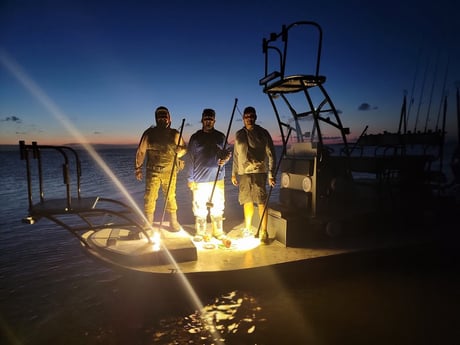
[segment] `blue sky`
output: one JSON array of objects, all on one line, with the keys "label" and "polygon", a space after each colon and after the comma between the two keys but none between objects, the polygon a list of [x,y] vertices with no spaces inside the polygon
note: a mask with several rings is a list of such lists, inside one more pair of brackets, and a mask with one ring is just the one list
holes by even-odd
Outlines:
[{"label": "blue sky", "polygon": [[[272,32],[280,32],[282,25],[305,20],[318,22],[324,30],[321,73],[327,77],[325,86],[339,111],[344,125],[351,128],[350,140],[359,135],[367,124],[370,132],[393,131],[397,129],[404,90],[411,96],[414,83],[414,107],[420,107],[423,118],[430,106],[433,118],[438,113],[445,71],[448,65],[447,91],[449,96],[448,119],[448,134],[456,137],[455,98],[455,84],[460,78],[459,11],[455,1],[310,1],[306,0],[264,1],[171,1],[158,3],[153,1],[47,1],[3,0],[0,5],[0,144],[16,144],[18,140],[37,141],[42,144],[64,144],[84,139],[92,143],[137,143],[142,132],[153,123],[153,110],[161,104],[170,108],[174,127],[180,126],[182,119],[186,118],[185,139],[202,126],[199,122],[202,108],[211,107],[217,111],[216,127],[225,133],[235,98],[238,98],[238,110],[250,104],[258,110],[258,123],[270,130],[276,140],[279,132],[271,105],[258,82],[264,72],[264,56],[262,52],[262,39]],[[233,134],[241,125],[238,112],[231,129]],[[74,128],[82,135],[75,138]],[[296,71],[306,75],[312,71]]]}]

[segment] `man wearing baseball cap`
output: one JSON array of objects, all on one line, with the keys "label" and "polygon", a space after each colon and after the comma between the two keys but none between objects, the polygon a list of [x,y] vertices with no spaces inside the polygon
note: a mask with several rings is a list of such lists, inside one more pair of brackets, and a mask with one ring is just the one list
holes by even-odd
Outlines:
[{"label": "man wearing baseball cap", "polygon": [[[215,110],[207,108],[202,111],[202,129],[198,130],[191,136],[189,141],[186,166],[188,185],[192,192],[193,196],[192,210],[195,216],[195,221],[196,235],[201,236],[207,239],[213,236],[219,239],[225,238],[225,234],[223,230],[223,216],[225,199],[224,186],[225,169],[222,167],[227,163],[230,158],[230,151],[226,150],[225,135],[214,128],[215,122]],[[211,224],[212,232],[207,233],[207,222],[208,208],[211,219]],[[212,200],[209,199],[212,193]]]},{"label": "man wearing baseball cap", "polygon": [[267,212],[265,212],[265,207],[268,195],[266,189],[267,182],[271,187],[275,187],[275,151],[273,142],[270,134],[267,130],[256,124],[257,115],[254,107],[250,106],[244,109],[243,114],[243,119],[244,127],[236,132],[233,154],[232,177],[232,184],[239,187],[239,202],[243,207],[245,222],[245,227],[243,230],[244,234],[252,235],[252,219],[254,212],[254,204],[257,204],[259,215],[261,219],[260,232],[259,236],[262,243],[266,244],[270,243],[267,230]]},{"label": "man wearing baseball cap", "polygon": [[160,186],[165,197],[167,192],[166,209],[170,216],[170,231],[174,232],[179,231],[181,227],[177,219],[176,185],[177,173],[178,169],[175,169],[175,159],[183,156],[186,152],[186,144],[178,131],[170,127],[171,123],[171,119],[169,111],[166,107],[160,106],[155,111],[155,116],[156,126],[149,127],[142,135],[137,149],[135,163],[135,174],[138,181],[142,180],[143,174],[144,162],[146,157],[145,171],[146,177],[145,182],[144,205],[144,212],[149,225],[153,224],[157,198]]}]

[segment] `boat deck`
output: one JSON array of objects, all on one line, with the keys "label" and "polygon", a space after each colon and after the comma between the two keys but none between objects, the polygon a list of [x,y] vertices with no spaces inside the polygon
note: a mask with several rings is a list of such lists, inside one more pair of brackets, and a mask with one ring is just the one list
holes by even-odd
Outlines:
[{"label": "boat deck", "polygon": [[[129,239],[127,230],[113,229],[107,228],[96,232],[90,231],[84,235],[90,245],[86,250],[90,256],[123,271],[140,272],[164,276],[179,273],[196,276],[203,274],[221,272],[240,272],[258,268],[279,266],[290,263],[295,263],[316,258],[356,252],[360,252],[409,244],[414,241],[423,241],[423,236],[410,236],[403,238],[400,234],[394,237],[389,234],[377,235],[373,232],[368,235],[357,238],[343,239],[338,243],[331,240],[323,243],[314,243],[308,247],[288,247],[275,239],[268,245],[261,244],[259,240],[253,236],[243,237],[239,225],[228,232],[227,238],[231,240],[231,245],[227,247],[223,242],[215,239],[205,242],[194,237],[184,230],[174,233],[161,229],[161,246],[155,247],[155,239],[153,245],[144,238],[134,239]],[[118,231],[118,241],[110,241],[114,231]]]}]

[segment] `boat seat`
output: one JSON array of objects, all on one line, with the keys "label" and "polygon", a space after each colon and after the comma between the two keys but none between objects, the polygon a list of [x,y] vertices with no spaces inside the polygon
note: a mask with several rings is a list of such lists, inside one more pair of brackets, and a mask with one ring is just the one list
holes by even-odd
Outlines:
[{"label": "boat seat", "polygon": [[294,93],[308,88],[315,87],[319,85],[324,84],[326,80],[326,76],[314,75],[290,75],[292,76],[287,76],[272,83],[265,86],[264,92],[269,93]]}]

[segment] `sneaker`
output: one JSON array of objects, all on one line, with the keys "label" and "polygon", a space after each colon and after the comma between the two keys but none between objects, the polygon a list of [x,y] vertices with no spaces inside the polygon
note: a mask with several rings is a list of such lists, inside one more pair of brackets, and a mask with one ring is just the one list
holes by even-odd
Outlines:
[{"label": "sneaker", "polygon": [[216,239],[220,241],[221,240],[225,239],[226,237],[226,235],[222,232],[220,233],[216,233],[213,235]]},{"label": "sneaker", "polygon": [[253,232],[250,229],[244,228],[242,230],[242,236],[243,238],[250,237],[254,236]]},{"label": "sneaker", "polygon": [[192,240],[195,242],[202,242],[204,240],[204,236],[202,235],[195,235]]},{"label": "sneaker", "polygon": [[212,238],[212,236],[210,234],[206,233],[203,237],[204,242],[210,242]]}]

